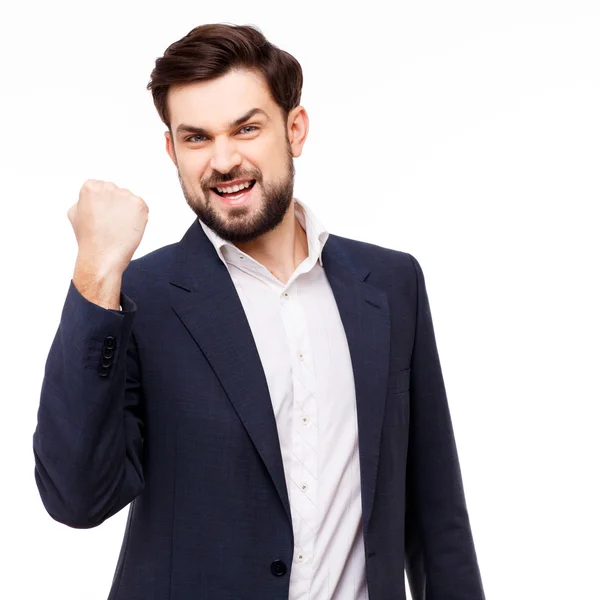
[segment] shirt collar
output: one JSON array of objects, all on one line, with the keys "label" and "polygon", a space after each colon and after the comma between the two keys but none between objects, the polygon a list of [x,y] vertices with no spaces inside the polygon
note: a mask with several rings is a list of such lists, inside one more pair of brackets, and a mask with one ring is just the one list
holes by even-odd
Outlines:
[{"label": "shirt collar", "polygon": [[[294,198],[294,211],[296,218],[302,227],[306,232],[310,258],[316,256],[321,266],[323,266],[322,257],[322,250],[329,236],[329,232],[325,228],[319,221],[306,203]],[[227,264],[223,252],[223,247],[229,247],[240,253],[240,251],[236,246],[222,238],[199,219],[198,219],[206,235],[213,245],[223,263]]]}]

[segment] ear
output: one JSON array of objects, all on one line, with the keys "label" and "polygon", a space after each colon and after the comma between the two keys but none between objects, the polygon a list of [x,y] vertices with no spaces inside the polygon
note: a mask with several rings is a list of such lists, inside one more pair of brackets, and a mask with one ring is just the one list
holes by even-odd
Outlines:
[{"label": "ear", "polygon": [[166,146],[166,150],[176,167],[178,166],[177,162],[177,158],[172,137],[171,133],[168,129],[166,132],[165,130]]},{"label": "ear", "polygon": [[301,155],[303,146],[309,131],[309,120],[306,110],[301,106],[297,106],[289,113],[287,121],[287,132],[292,152],[292,155],[295,159]]}]

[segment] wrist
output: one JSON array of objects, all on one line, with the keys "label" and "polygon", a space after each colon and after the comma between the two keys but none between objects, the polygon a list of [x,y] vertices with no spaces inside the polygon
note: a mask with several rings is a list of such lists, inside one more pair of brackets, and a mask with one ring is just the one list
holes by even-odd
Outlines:
[{"label": "wrist", "polygon": [[122,278],[122,271],[116,267],[106,264],[99,264],[83,259],[78,258],[75,267],[72,280],[74,285],[82,296],[91,302],[107,309],[119,310],[120,304],[120,294]]}]

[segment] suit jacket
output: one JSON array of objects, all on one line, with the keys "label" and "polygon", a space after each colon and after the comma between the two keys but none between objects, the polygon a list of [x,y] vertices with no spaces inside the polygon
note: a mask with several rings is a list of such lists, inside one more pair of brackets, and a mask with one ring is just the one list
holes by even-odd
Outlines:
[{"label": "suit jacket", "polygon": [[[55,520],[77,528],[93,528],[131,503],[109,600],[287,600],[293,549],[292,524],[276,425],[265,377],[246,316],[227,270],[196,219],[180,242],[159,249],[131,262],[122,279],[121,312],[107,310],[88,301],[70,284],[59,325],[47,359],[34,438],[35,478],[45,509]],[[404,567],[414,600],[485,600],[469,521],[457,453],[422,270],[412,255],[330,234],[323,251],[323,266],[335,296],[347,337],[355,377],[367,583],[370,600],[405,600]]]}]

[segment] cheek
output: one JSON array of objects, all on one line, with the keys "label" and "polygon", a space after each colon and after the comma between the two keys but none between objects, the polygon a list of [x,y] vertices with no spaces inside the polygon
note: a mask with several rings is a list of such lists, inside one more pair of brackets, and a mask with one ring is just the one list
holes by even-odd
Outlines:
[{"label": "cheek", "polygon": [[240,149],[243,159],[243,161],[262,171],[265,177],[270,177],[277,176],[285,167],[288,154],[287,148],[280,138],[272,136],[266,136],[251,143]]},{"label": "cheek", "polygon": [[266,181],[280,180],[287,172],[288,168],[288,162],[287,153],[282,151],[280,147],[275,147],[269,152],[262,153],[254,157],[248,157],[251,165],[261,171],[263,179]]},{"label": "cheek", "polygon": [[210,174],[207,161],[198,155],[191,155],[184,157],[179,161],[179,171],[182,178],[194,186],[199,185],[199,182],[207,178]]}]

